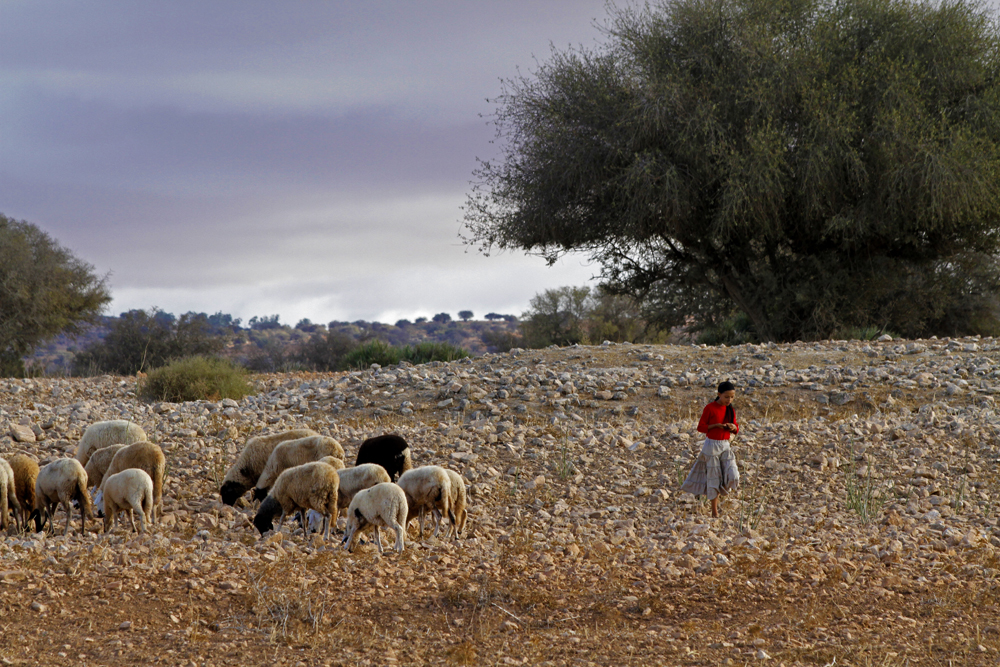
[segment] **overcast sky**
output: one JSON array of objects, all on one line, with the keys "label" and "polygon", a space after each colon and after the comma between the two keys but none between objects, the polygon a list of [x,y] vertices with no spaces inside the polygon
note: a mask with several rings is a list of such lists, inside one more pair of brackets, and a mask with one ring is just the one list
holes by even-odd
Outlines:
[{"label": "overcast sky", "polygon": [[157,306],[170,312],[223,311],[244,318],[278,313],[283,323],[359,319],[385,321],[464,310],[521,314],[533,295],[549,287],[586,284],[597,269],[578,256],[550,269],[540,258],[509,254],[486,257],[460,243],[462,209],[477,158],[492,156],[492,129],[481,116],[495,108],[485,100],[500,92],[500,79],[529,71],[555,47],[593,46],[601,35],[593,25],[606,17],[604,0],[286,2],[235,0],[149,2],[3,0],[0,14],[0,213],[38,225],[109,278],[114,299],[108,313]]}]

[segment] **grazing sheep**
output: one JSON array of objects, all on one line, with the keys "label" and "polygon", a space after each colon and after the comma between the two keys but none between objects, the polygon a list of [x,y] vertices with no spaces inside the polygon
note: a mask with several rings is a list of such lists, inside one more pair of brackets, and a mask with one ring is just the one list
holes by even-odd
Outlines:
[{"label": "grazing sheep", "polygon": [[389,475],[391,480],[395,481],[401,474],[412,468],[411,452],[407,442],[400,436],[396,434],[387,434],[367,439],[360,445],[356,459],[355,466],[367,463],[374,463],[382,466]]},{"label": "grazing sheep", "polygon": [[340,458],[332,456],[326,456],[319,459],[319,461],[327,463],[329,465],[333,466],[336,470],[340,470],[345,468],[344,461]]},{"label": "grazing sheep", "polygon": [[449,513],[451,496],[451,481],[445,469],[439,466],[422,466],[408,471],[401,475],[397,483],[405,491],[408,508],[406,526],[412,518],[419,516],[419,537],[423,538],[424,518],[427,511],[431,512],[437,524],[433,536],[437,536],[443,517]]},{"label": "grazing sheep", "polygon": [[280,513],[279,526],[283,524],[287,515],[296,512],[304,512],[311,509],[323,515],[325,521],[324,538],[328,540],[331,526],[338,514],[337,504],[339,481],[336,468],[326,463],[316,461],[286,469],[279,475],[267,497],[263,501],[254,519],[254,525],[262,535],[273,528],[273,518]]},{"label": "grazing sheep", "polygon": [[396,533],[395,549],[398,553],[405,549],[404,539],[408,508],[406,494],[398,485],[388,482],[384,482],[356,493],[348,508],[347,526],[343,542],[345,550],[352,551],[361,533],[369,526],[375,526],[375,540],[379,553],[384,553],[380,535],[380,527],[392,528]]},{"label": "grazing sheep", "polygon": [[369,463],[337,471],[340,481],[339,488],[338,505],[346,510],[356,493],[380,483],[391,482],[390,477],[383,467],[377,464]]},{"label": "grazing sheep", "polygon": [[154,487],[152,478],[145,470],[130,468],[109,476],[104,481],[102,487],[104,506],[104,532],[107,533],[114,523],[121,511],[128,511],[133,532],[137,532],[134,520],[134,511],[140,514],[140,532],[145,532],[147,526],[151,521],[151,514],[153,509]]},{"label": "grazing sheep", "polygon": [[85,469],[88,475],[88,487],[93,486],[100,487],[106,472],[112,460],[117,452],[127,446],[122,444],[116,444],[94,451],[85,465]]},{"label": "grazing sheep", "polygon": [[165,458],[161,448],[156,444],[149,442],[139,442],[127,446],[115,453],[104,475],[105,480],[110,476],[131,468],[137,468],[145,471],[152,480],[153,486],[154,508],[152,518],[155,523],[162,514],[162,497],[165,468]]},{"label": "grazing sheep", "polygon": [[8,511],[14,511],[16,529],[20,530],[22,518],[20,505],[16,493],[16,484],[14,472],[8,461],[0,458],[0,530],[7,530],[9,523]]},{"label": "grazing sheep", "polygon": [[448,514],[450,523],[449,530],[445,537],[452,536],[457,540],[464,532],[468,514],[467,507],[467,497],[465,484],[463,478],[456,472],[446,468],[445,470],[449,477],[451,485],[451,492],[450,505]]},{"label": "grazing sheep", "polygon": [[344,455],[343,448],[337,440],[331,437],[319,435],[307,437],[280,443],[272,451],[263,470],[258,479],[252,495],[255,500],[263,500],[267,495],[270,488],[281,473],[286,469],[309,462],[317,461],[324,457],[334,457],[341,461]]},{"label": "grazing sheep", "polygon": [[16,495],[21,509],[21,525],[26,526],[30,513],[34,507],[35,499],[35,486],[39,470],[38,463],[32,458],[24,454],[16,454],[8,460],[14,474]]},{"label": "grazing sheep", "polygon": [[227,472],[220,488],[220,494],[223,504],[232,505],[247,491],[254,487],[272,452],[277,445],[285,441],[298,439],[318,434],[311,429],[305,428],[249,438],[239,456]]},{"label": "grazing sheep", "polygon": [[59,504],[64,505],[66,510],[66,521],[64,535],[68,534],[71,518],[72,504],[74,500],[79,503],[81,516],[81,536],[85,531],[86,518],[93,518],[90,494],[87,490],[87,478],[85,470],[76,458],[61,458],[41,468],[36,481],[34,508],[29,519],[34,519],[36,532],[41,532],[47,522],[51,524],[56,509]]},{"label": "grazing sheep", "polygon": [[97,450],[113,444],[129,444],[147,440],[146,434],[142,428],[134,422],[127,420],[112,420],[93,423],[87,427],[77,446],[75,457],[83,467],[87,464],[91,455]]}]

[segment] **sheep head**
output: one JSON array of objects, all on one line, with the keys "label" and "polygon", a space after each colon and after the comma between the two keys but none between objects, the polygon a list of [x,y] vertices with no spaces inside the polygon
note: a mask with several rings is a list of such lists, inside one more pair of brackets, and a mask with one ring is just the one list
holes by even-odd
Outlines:
[{"label": "sheep head", "polygon": [[254,524],[262,536],[267,532],[273,529],[273,520],[276,515],[280,515],[282,508],[279,502],[272,496],[267,496],[262,503],[257,513],[254,518]]},{"label": "sheep head", "polygon": [[227,505],[233,506],[238,499],[246,492],[247,488],[238,482],[234,481],[227,481],[220,487],[220,495],[223,503]]}]

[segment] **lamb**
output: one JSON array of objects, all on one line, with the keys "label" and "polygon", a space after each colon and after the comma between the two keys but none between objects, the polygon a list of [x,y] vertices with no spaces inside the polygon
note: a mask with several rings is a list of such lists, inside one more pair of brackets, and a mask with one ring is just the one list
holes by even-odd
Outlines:
[{"label": "lamb", "polygon": [[223,504],[232,505],[248,490],[254,487],[272,452],[277,445],[285,441],[298,439],[318,434],[310,429],[304,428],[250,438],[236,460],[227,472],[220,488],[220,494]]},{"label": "lamb", "polygon": [[90,494],[87,490],[87,473],[78,460],[74,458],[61,458],[41,468],[36,481],[34,508],[29,519],[34,519],[36,532],[41,532],[47,522],[51,524],[56,509],[59,504],[64,505],[66,510],[66,521],[64,535],[68,534],[71,518],[72,501],[79,502],[81,517],[81,536],[85,531],[87,517],[93,518]]},{"label": "lamb", "polygon": [[88,426],[77,446],[75,457],[83,467],[87,464],[91,455],[97,450],[113,444],[129,444],[147,440],[146,432],[137,424],[128,420],[112,420],[108,421],[97,422]]},{"label": "lamb", "polygon": [[444,469],[449,477],[451,485],[451,492],[449,514],[450,527],[446,537],[453,535],[456,540],[464,533],[468,513],[467,508],[467,496],[464,481],[458,473],[449,469]]},{"label": "lamb", "polygon": [[35,502],[35,486],[39,470],[37,462],[31,457],[24,454],[16,454],[8,460],[14,474],[16,495],[21,509],[21,525],[25,527]]},{"label": "lamb", "polygon": [[423,466],[408,471],[401,475],[397,483],[405,491],[408,508],[406,526],[412,518],[419,515],[419,536],[423,537],[424,520],[425,512],[430,511],[433,515],[437,523],[433,536],[437,536],[443,517],[449,513],[451,496],[451,481],[445,469],[439,466]]},{"label": "lamb", "polygon": [[[154,511],[151,516],[155,523],[162,514],[162,497],[165,468],[165,458],[161,448],[156,444],[149,442],[139,442],[127,446],[116,452],[104,475],[104,480],[113,475],[130,468],[137,468],[145,471],[153,481]],[[105,504],[107,504],[107,493],[105,489]]]},{"label": "lamb", "polygon": [[391,480],[395,481],[401,474],[412,468],[411,452],[407,442],[400,436],[396,434],[387,434],[367,439],[360,445],[355,464],[356,466],[366,463],[374,463],[382,466],[389,475]]},{"label": "lamb", "polygon": [[395,551],[402,552],[405,547],[404,540],[408,509],[406,494],[398,485],[388,482],[383,482],[356,493],[348,508],[347,526],[343,542],[345,550],[352,551],[362,531],[369,526],[375,526],[375,539],[379,554],[384,553],[380,535],[380,527],[392,528],[396,534]]},{"label": "lamb", "polygon": [[151,521],[151,514],[153,509],[154,487],[153,480],[145,470],[130,468],[106,477],[102,486],[104,506],[104,532],[107,533],[117,518],[118,514],[124,510],[128,510],[133,532],[135,532],[134,511],[140,514],[140,532],[144,532]]},{"label": "lamb", "polygon": [[339,478],[334,467],[324,462],[315,461],[287,469],[279,475],[267,497],[263,501],[254,519],[254,525],[262,535],[273,528],[273,518],[280,513],[279,526],[283,524],[287,514],[313,509],[323,515],[325,520],[324,538],[328,540],[331,526],[338,514],[337,502],[339,485]]},{"label": "lamb", "polygon": [[307,437],[280,443],[272,451],[253,491],[253,499],[262,501],[267,495],[270,488],[283,470],[302,464],[319,460],[324,457],[334,457],[341,461],[345,453],[337,440],[331,437],[319,435]]},{"label": "lamb", "polygon": [[[363,464],[352,468],[338,469],[339,483],[338,506],[342,511],[346,511],[356,493],[380,483],[391,481],[388,474],[382,466],[375,464]],[[310,510],[306,515],[309,532],[318,532],[320,515]]]},{"label": "lamb", "polygon": [[100,487],[106,472],[112,460],[117,452],[127,446],[122,444],[114,444],[100,449],[93,452],[85,465],[85,469],[88,475],[88,486],[93,486]]},{"label": "lamb", "polygon": [[22,517],[20,504],[17,498],[15,477],[13,469],[7,460],[0,458],[0,529],[7,530],[9,523],[8,511],[14,511],[15,527],[20,531]]}]

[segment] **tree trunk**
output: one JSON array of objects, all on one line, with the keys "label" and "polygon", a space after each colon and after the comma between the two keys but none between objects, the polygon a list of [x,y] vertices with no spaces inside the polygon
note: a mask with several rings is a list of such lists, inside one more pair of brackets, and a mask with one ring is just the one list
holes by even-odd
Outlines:
[{"label": "tree trunk", "polygon": [[734,277],[728,274],[721,274],[721,280],[726,291],[733,300],[737,307],[748,315],[753,323],[761,340],[768,343],[774,339],[773,333],[769,324],[764,314],[755,306],[748,302],[739,288],[738,284]]}]

